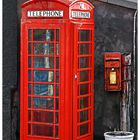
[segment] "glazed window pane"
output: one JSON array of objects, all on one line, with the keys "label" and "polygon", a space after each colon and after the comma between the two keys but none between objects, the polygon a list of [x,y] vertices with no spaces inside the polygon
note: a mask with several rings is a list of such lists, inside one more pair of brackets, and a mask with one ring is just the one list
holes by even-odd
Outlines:
[{"label": "glazed window pane", "polygon": [[49,30],[41,29],[37,29],[35,30],[34,31],[34,41],[54,41],[54,30]]},{"label": "glazed window pane", "polygon": [[42,109],[53,110],[54,108],[54,99],[50,98],[35,98],[33,99],[34,103],[34,108],[38,108]]},{"label": "glazed window pane", "polygon": [[79,41],[90,41],[90,30],[80,30],[79,33]]},{"label": "glazed window pane", "polygon": [[54,44],[50,44],[44,43],[45,44],[39,43],[35,43],[34,46],[34,54],[42,54],[53,55],[54,53]]}]

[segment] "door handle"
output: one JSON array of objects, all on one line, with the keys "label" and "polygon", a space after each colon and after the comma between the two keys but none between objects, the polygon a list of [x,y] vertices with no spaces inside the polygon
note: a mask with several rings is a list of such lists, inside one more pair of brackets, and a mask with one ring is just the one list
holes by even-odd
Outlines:
[{"label": "door handle", "polygon": [[74,78],[76,81],[78,77],[77,74],[75,74]]}]

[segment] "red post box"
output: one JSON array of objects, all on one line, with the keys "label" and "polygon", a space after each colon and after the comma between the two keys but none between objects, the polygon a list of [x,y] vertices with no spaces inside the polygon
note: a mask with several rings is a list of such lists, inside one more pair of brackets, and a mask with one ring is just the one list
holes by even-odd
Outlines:
[{"label": "red post box", "polygon": [[93,110],[94,89],[93,85],[94,81],[94,16],[94,9],[92,4],[84,0],[71,1],[65,0],[66,1],[58,0],[30,0],[22,5],[21,32],[21,50],[20,52],[21,56],[20,89],[20,140],[93,140],[93,117],[94,119]]},{"label": "red post box", "polygon": [[104,58],[105,74],[105,90],[108,91],[120,91],[121,89],[121,80],[122,82],[121,75],[121,54],[117,52],[111,52],[109,53],[105,53]]}]

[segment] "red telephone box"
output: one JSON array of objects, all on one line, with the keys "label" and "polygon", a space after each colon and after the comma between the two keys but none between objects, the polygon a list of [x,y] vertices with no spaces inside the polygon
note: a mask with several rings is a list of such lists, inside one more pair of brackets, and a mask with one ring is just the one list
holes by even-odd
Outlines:
[{"label": "red telephone box", "polygon": [[51,0],[30,0],[22,5],[21,32],[21,49],[20,53],[21,57],[20,100],[20,140],[93,140],[93,125],[94,116],[93,112],[94,86],[93,88],[94,80],[94,19],[93,21],[94,10],[93,6],[88,1],[82,0],[73,1]]}]

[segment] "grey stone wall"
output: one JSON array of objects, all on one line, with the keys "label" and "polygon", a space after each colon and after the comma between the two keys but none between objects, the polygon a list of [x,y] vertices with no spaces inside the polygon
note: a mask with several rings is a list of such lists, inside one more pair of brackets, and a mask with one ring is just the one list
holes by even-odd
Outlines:
[{"label": "grey stone wall", "polygon": [[10,1],[12,0],[4,0],[3,3],[3,139],[6,140],[11,140],[11,135],[12,129],[11,124],[12,126],[12,119],[11,110],[12,104],[11,100],[13,95],[13,89],[16,89],[17,87],[17,74],[18,76],[17,69],[18,69],[17,65],[18,59],[17,60],[18,53],[17,49],[18,51],[19,44],[17,44],[17,22],[18,24],[17,17],[17,7],[16,0]]},{"label": "grey stone wall", "polygon": [[[120,119],[120,92],[115,92],[109,93],[104,91],[104,69],[103,58],[104,52],[117,51],[123,53],[132,52],[133,26],[133,20],[134,10],[121,7],[97,1],[94,2],[95,10],[95,127],[95,140],[103,139],[103,133],[110,130],[119,129]],[[4,0],[3,3],[3,37],[4,37],[3,44],[3,140],[14,140],[19,139],[19,91],[19,50],[20,40],[19,42],[20,36],[20,5],[23,0]]]},{"label": "grey stone wall", "polygon": [[116,5],[125,7],[135,9],[137,9],[137,5],[138,1],[136,0],[98,0],[101,1],[106,2],[111,4],[115,4]]},{"label": "grey stone wall", "polygon": [[119,130],[120,128],[120,100],[121,96],[120,92],[105,92],[104,87],[104,60],[103,55],[104,57],[104,52],[115,52],[128,53],[132,52],[133,44],[133,18],[135,10],[129,9],[114,5],[97,1],[94,2],[95,10],[95,135],[97,139],[102,138],[103,138],[103,133],[106,131],[115,130]]}]

